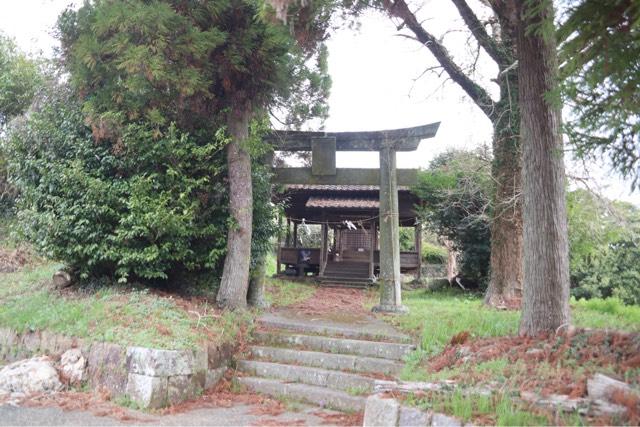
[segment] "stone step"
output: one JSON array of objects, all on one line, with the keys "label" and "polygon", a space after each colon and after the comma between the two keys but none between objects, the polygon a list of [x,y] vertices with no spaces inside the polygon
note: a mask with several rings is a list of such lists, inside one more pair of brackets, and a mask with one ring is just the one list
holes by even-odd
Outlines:
[{"label": "stone step", "polygon": [[297,383],[288,383],[278,380],[253,377],[237,377],[237,382],[253,391],[271,396],[277,398],[287,398],[312,404],[327,408],[343,411],[352,412],[359,412],[364,410],[366,400],[365,397],[351,395],[345,392],[317,386]]},{"label": "stone step", "polygon": [[403,364],[399,362],[387,359],[340,354],[333,354],[311,351],[305,351],[273,347],[255,346],[251,346],[250,349],[253,356],[258,359],[274,362],[337,370],[378,374],[393,376],[397,376],[401,371]]},{"label": "stone step", "polygon": [[290,334],[267,331],[254,333],[254,338],[257,343],[265,345],[289,346],[299,348],[330,353],[350,354],[355,355],[388,359],[400,360],[415,349],[415,345],[350,339],[326,337],[314,335]]},{"label": "stone step", "polygon": [[310,367],[284,364],[251,360],[238,360],[237,369],[249,375],[253,376],[290,382],[302,383],[315,386],[326,387],[331,389],[345,391],[352,395],[362,395],[371,393],[374,389],[376,379],[360,375],[347,373],[339,371]]},{"label": "stone step", "polygon": [[387,325],[380,321],[372,321],[371,327],[359,326],[355,326],[333,322],[320,322],[312,320],[302,319],[294,319],[273,314],[268,313],[258,318],[258,323],[263,327],[271,329],[279,329],[293,331],[308,334],[335,336],[361,340],[380,341],[402,343],[411,343],[411,338],[407,336],[394,331]]}]

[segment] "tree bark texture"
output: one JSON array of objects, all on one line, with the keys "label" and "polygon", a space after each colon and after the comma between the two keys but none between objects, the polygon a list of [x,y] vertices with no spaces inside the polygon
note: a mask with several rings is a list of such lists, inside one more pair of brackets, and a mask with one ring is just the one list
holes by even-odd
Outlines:
[{"label": "tree bark texture", "polygon": [[495,184],[491,230],[490,282],[485,295],[485,304],[496,307],[500,306],[519,307],[522,298],[523,278],[522,262],[523,246],[522,202],[521,193],[522,161],[520,134],[520,118],[518,102],[518,81],[516,68],[501,73],[500,79],[501,99],[496,104],[496,113],[493,120],[494,129],[493,138],[493,155],[492,174]]},{"label": "tree bark texture", "polygon": [[542,23],[553,19],[553,6],[551,2],[541,3],[524,0],[513,0],[518,7],[517,33],[519,89],[523,154],[524,277],[524,294],[520,330],[520,334],[530,336],[553,331],[570,323],[569,296],[569,266],[564,164],[560,126],[561,120],[560,106],[547,98],[557,85],[558,69],[556,54],[556,45],[553,33],[546,35],[540,28]]},{"label": "tree bark texture", "polygon": [[229,114],[228,125],[231,141],[227,146],[227,156],[229,187],[229,207],[232,219],[232,223],[228,232],[227,250],[220,287],[217,296],[217,302],[220,307],[233,309],[247,307],[247,292],[248,288],[251,251],[253,200],[250,156],[245,146],[249,131],[250,108],[246,105],[235,107]]},{"label": "tree bark texture", "polygon": [[500,102],[493,101],[487,90],[479,85],[459,66],[439,39],[425,29],[404,0],[384,0],[383,5],[389,15],[401,19],[406,27],[412,31],[419,42],[429,49],[450,78],[462,88],[494,125],[492,174],[496,187],[493,201],[494,209],[491,228],[492,233],[490,269],[491,273],[489,286],[485,298],[485,303],[492,306],[517,305],[521,296],[523,283],[522,261],[523,245],[521,189],[522,164],[520,142],[520,124],[518,98],[518,75],[514,64],[516,56],[513,37],[514,33],[508,7],[504,7],[503,1],[491,1],[491,6],[498,17],[501,35],[487,33],[484,25],[478,18],[465,0],[451,0],[470,31],[479,44],[496,63],[499,70],[497,81],[500,87]]}]

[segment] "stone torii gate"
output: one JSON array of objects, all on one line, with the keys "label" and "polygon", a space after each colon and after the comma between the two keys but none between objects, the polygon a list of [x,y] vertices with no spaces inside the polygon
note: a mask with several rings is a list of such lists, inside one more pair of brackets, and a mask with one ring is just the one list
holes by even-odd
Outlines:
[{"label": "stone torii gate", "polygon": [[[416,127],[378,131],[356,132],[327,132],[275,131],[265,137],[265,141],[271,143],[276,151],[312,151],[312,166],[299,168],[275,168],[272,182],[279,184],[373,185],[379,185],[380,261],[381,298],[378,306],[374,307],[374,311],[397,313],[405,312],[407,308],[402,305],[401,293],[398,191],[398,186],[414,186],[417,182],[417,169],[396,169],[396,151],[416,151],[421,140],[434,137],[440,124],[439,122]],[[380,169],[336,168],[336,151],[379,151]]]}]

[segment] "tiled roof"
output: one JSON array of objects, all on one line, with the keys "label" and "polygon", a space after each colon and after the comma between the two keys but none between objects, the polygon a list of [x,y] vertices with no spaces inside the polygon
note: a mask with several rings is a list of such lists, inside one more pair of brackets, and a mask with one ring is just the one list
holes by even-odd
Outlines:
[{"label": "tiled roof", "polygon": [[363,209],[379,209],[379,200],[372,198],[358,198],[336,197],[309,197],[306,203],[306,208],[340,208]]},{"label": "tiled roof", "polygon": [[[289,184],[284,186],[288,190],[310,190],[333,191],[379,191],[379,186],[375,185],[340,185],[318,184]],[[409,187],[402,186],[398,186],[398,190],[403,191],[407,191]]]}]

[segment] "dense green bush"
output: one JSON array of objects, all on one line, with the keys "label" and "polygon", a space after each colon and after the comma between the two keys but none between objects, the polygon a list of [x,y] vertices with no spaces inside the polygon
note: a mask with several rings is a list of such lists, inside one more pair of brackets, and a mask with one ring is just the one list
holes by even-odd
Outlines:
[{"label": "dense green bush", "polygon": [[10,168],[15,184],[20,189],[19,214],[25,235],[46,255],[64,262],[83,278],[100,275],[115,276],[121,281],[132,279],[155,279],[170,280],[190,272],[206,273],[213,282],[224,256],[228,218],[223,148],[226,141],[223,132],[204,144],[170,125],[160,131],[157,127],[150,128],[141,123],[127,125],[117,143],[113,145],[96,142],[73,93],[62,85],[51,89],[41,103],[40,109],[16,125],[9,133],[8,148],[11,160]]},{"label": "dense green bush", "polygon": [[443,264],[447,263],[448,253],[445,247],[441,246],[432,243],[426,242],[422,242],[422,253],[421,255],[424,262],[430,264]]},{"label": "dense green bush", "polygon": [[568,207],[572,296],[579,298],[605,298],[614,297],[627,304],[640,304],[640,211],[632,205],[620,202],[612,202],[595,196],[584,190],[576,190],[568,194]]},{"label": "dense green bush", "polygon": [[451,150],[436,157],[430,164],[428,169],[419,173],[419,181],[412,191],[421,199],[417,210],[426,228],[437,235],[450,241],[458,253],[459,275],[481,286],[486,284],[489,274],[490,244],[490,206],[492,187],[490,164],[484,151],[471,151]]}]

